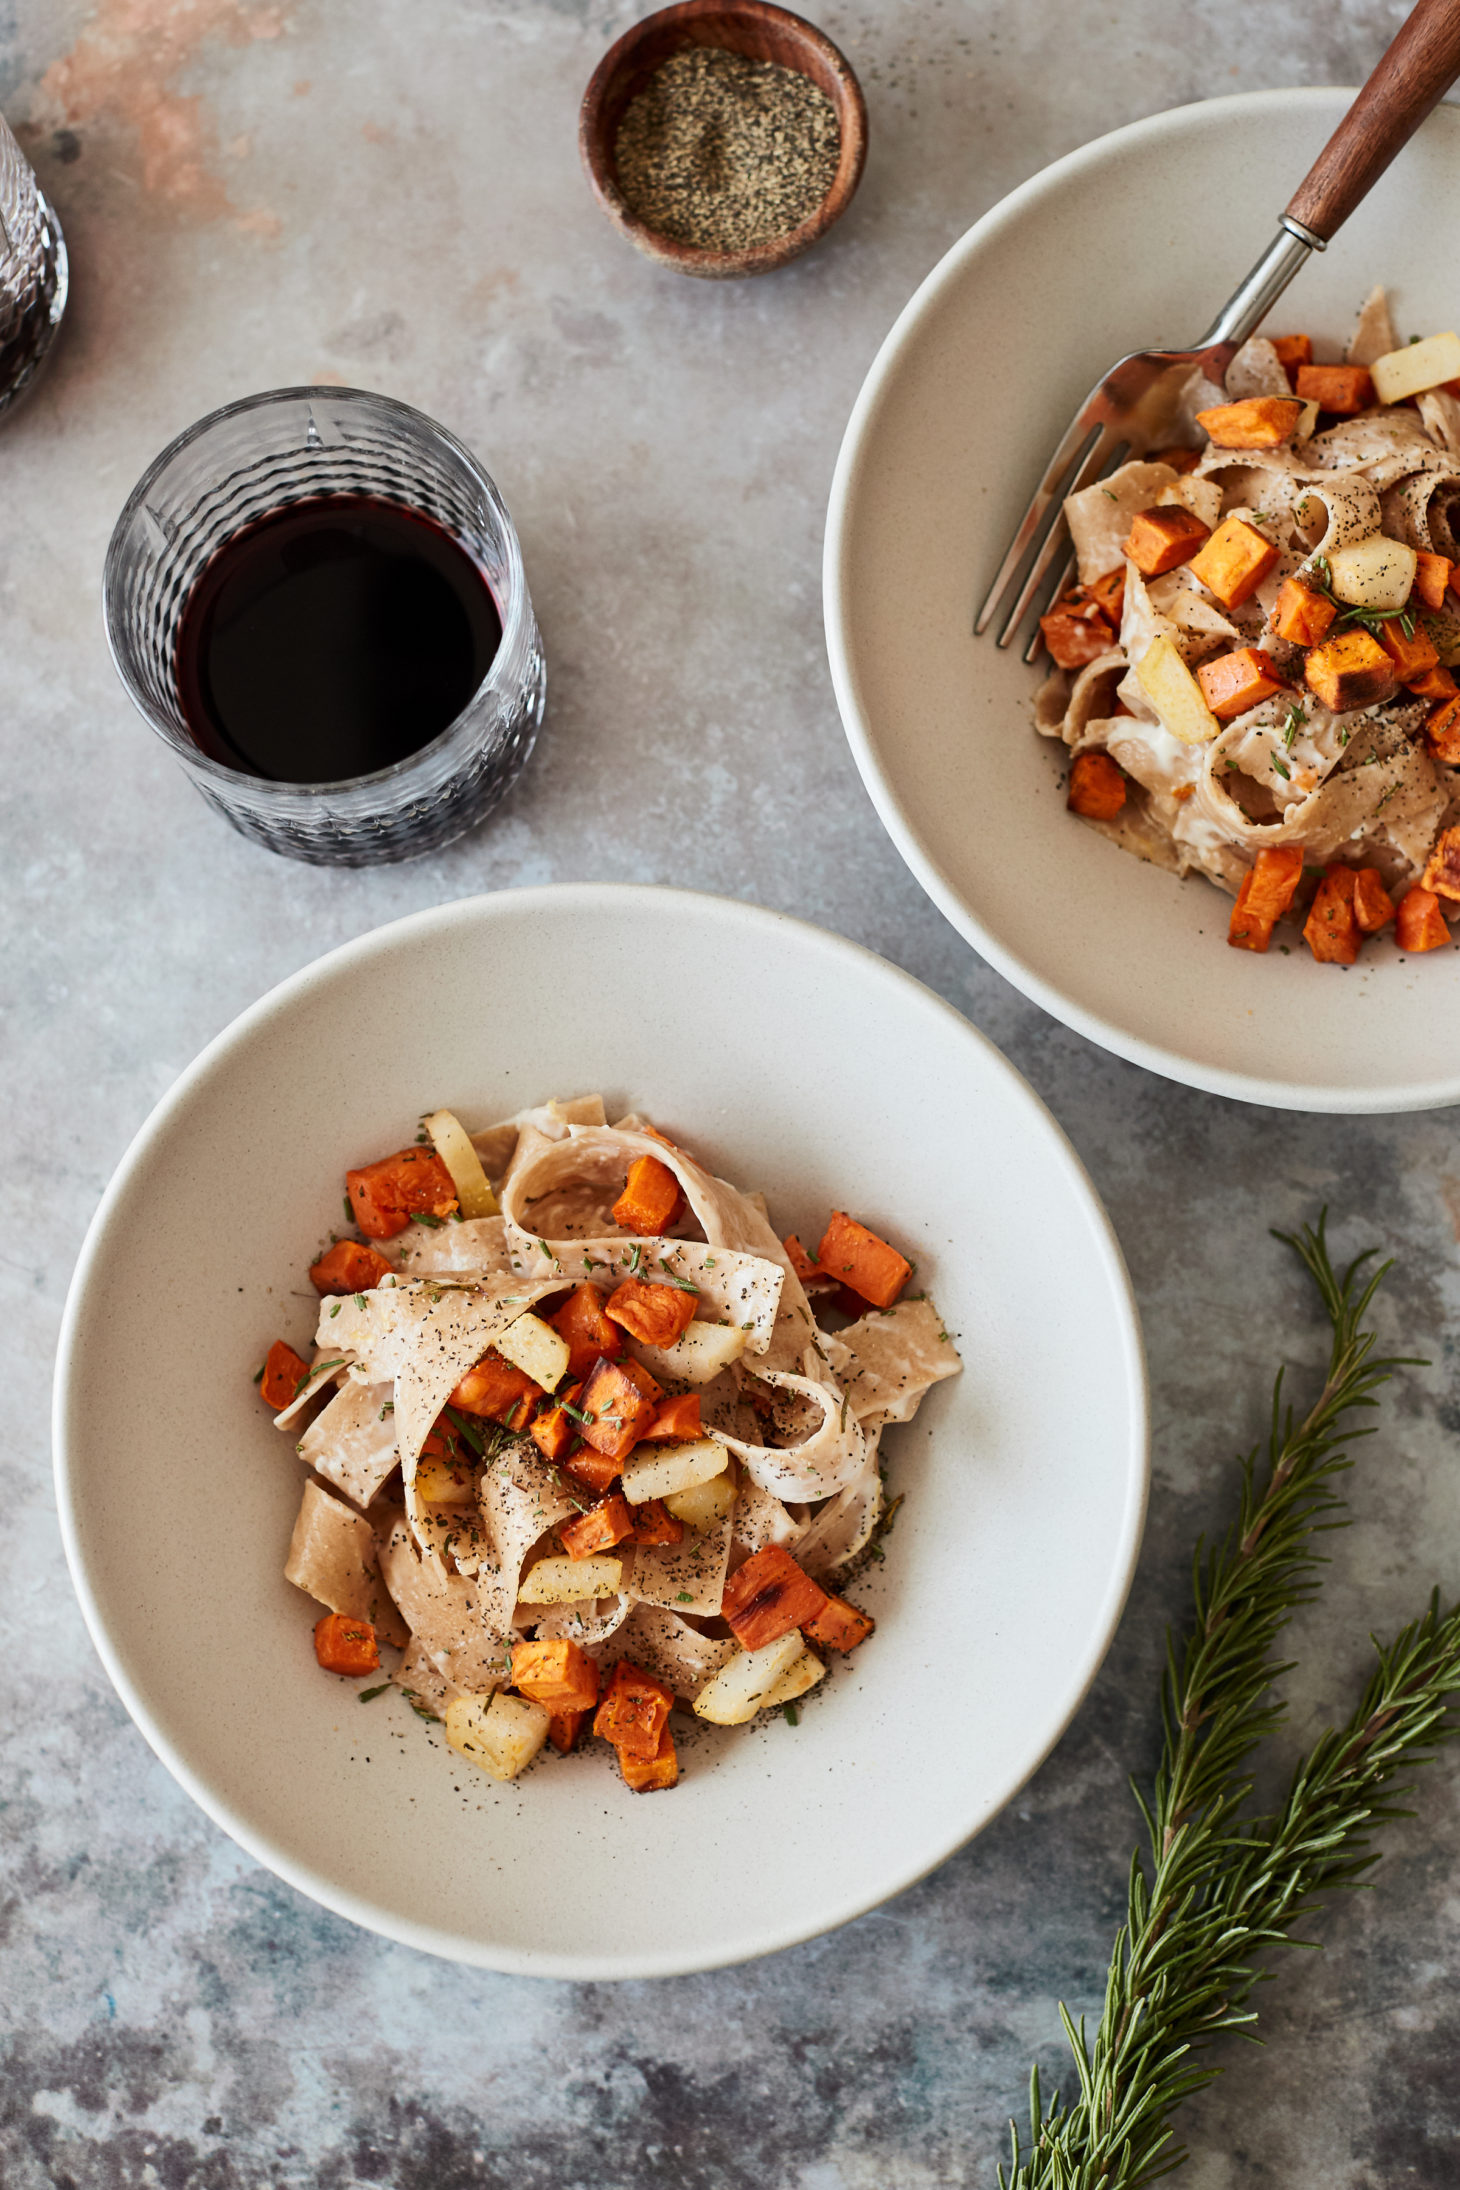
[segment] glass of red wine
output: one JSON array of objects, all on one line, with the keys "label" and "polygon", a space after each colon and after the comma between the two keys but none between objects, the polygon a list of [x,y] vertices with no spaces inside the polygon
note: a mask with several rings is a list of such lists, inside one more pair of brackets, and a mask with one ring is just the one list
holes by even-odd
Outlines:
[{"label": "glass of red wine", "polygon": [[528,758],[544,711],[546,670],[514,528],[494,484],[460,442],[420,412],[376,393],[324,386],[270,391],[221,408],[179,436],[149,467],[118,519],[106,556],[102,597],[109,647],[126,692],[202,793],[240,832],[278,852],[318,864],[359,865],[413,858],[450,842],[498,803]]}]

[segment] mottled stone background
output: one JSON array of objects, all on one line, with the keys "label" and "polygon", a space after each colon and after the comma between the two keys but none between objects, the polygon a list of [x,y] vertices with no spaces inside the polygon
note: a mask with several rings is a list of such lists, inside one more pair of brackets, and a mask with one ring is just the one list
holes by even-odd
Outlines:
[{"label": "mottled stone background", "polygon": [[[817,574],[823,511],[840,430],[877,341],[920,277],[975,216],[1048,159],[1133,116],[1234,87],[1359,79],[1402,15],[1396,4],[1286,0],[831,0],[818,12],[865,77],[872,156],[851,216],[809,262],[747,287],[691,284],[641,263],[595,212],[576,166],[575,103],[596,59],[633,10],[588,0],[2,0],[0,94],[66,221],[75,300],[52,376],[0,439],[4,1218],[3,1668],[3,2181],[6,2186],[516,2185],[518,2190],[922,2190],[989,2181],[1006,2114],[1021,2106],[1029,2057],[1059,2063],[1056,1998],[1094,2010],[1133,1830],[1125,1776],[1152,1758],[1163,1621],[1182,1610],[1191,1541],[1227,1511],[1233,1449],[1257,1431],[1275,1358],[1315,1359],[1312,1305],[1266,1230],[1334,1205],[1342,1241],[1398,1251],[1384,1324],[1436,1363],[1397,1390],[1361,1463],[1323,1604],[1299,1629],[1294,1734],[1347,1709],[1374,1628],[1397,1626],[1435,1584],[1460,1593],[1452,1375],[1460,1169],[1454,1115],[1348,1122],[1260,1113],[1180,1090],[1091,1051],[985,970],[929,907],[882,835],[843,745],[824,663]],[[51,1352],[72,1259],[108,1172],[148,1108],[202,1043],[269,985],[331,945],[407,910],[478,890],[574,876],[687,882],[780,906],[868,943],[952,998],[1014,1058],[1071,1133],[1116,1221],[1146,1316],[1155,1394],[1155,1489],[1141,1577],[1109,1661],[1074,1729],[1010,1812],[924,1885],[840,1934],[737,1972],[616,1988],[499,1980],[421,1958],[326,1916],[260,1871],[209,1825],[151,1757],[101,1675],[68,1588],[52,1509],[46,1421]],[[369,875],[296,868],[232,837],[130,715],[108,668],[97,611],[101,554],[114,514],[144,461],[194,415],[258,386],[335,377],[387,390],[441,417],[482,454],[518,519],[553,670],[549,727],[519,791],[494,823],[433,861]],[[1228,2049],[1229,2076],[1187,2113],[1193,2190],[1439,2190],[1460,2180],[1460,1774],[1432,1770],[1370,1893],[1321,1918],[1322,1956],[1288,1957],[1262,1999],[1269,2050]]]}]

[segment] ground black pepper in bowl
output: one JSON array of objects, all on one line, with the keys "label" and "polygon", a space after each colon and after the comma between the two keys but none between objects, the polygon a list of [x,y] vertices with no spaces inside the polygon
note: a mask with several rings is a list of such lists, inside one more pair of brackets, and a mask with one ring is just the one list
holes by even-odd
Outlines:
[{"label": "ground black pepper in bowl", "polygon": [[713,46],[687,47],[662,63],[624,112],[614,139],[614,163],[622,196],[636,218],[666,238],[707,251],[738,252],[789,234],[812,216],[826,199],[837,171],[842,136],[832,101],[801,71]]}]

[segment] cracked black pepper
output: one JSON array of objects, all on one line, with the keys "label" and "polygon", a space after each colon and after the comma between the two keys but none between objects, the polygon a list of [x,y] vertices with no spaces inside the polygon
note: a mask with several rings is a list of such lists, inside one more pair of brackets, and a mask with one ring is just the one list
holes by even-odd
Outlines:
[{"label": "cracked black pepper", "polygon": [[625,111],[615,138],[614,157],[620,191],[635,217],[668,239],[712,251],[738,251],[789,234],[816,211],[832,186],[840,150],[840,129],[833,103],[799,71],[713,47],[693,47],[663,62]]}]

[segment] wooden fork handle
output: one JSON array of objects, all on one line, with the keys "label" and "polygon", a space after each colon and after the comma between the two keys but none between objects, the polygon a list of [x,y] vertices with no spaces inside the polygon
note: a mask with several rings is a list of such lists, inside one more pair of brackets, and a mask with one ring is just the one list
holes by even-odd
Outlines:
[{"label": "wooden fork handle", "polygon": [[1337,232],[1460,74],[1460,0],[1419,0],[1287,207],[1287,215],[1326,241]]}]

